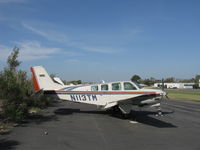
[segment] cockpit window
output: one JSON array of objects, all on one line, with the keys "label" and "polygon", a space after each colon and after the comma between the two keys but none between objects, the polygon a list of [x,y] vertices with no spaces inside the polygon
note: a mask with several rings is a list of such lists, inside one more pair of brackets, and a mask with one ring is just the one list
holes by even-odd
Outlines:
[{"label": "cockpit window", "polygon": [[112,86],[112,90],[121,90],[121,84],[119,83],[113,83]]},{"label": "cockpit window", "polygon": [[140,83],[135,82],[133,83],[140,89],[144,87],[139,84]]},{"label": "cockpit window", "polygon": [[124,82],[124,90],[136,90],[136,87],[134,86],[132,86],[134,85],[129,82]]},{"label": "cockpit window", "polygon": [[101,86],[101,91],[107,91],[108,89],[108,85],[106,84],[102,85]]},{"label": "cockpit window", "polygon": [[98,91],[98,86],[91,86],[91,91]]}]

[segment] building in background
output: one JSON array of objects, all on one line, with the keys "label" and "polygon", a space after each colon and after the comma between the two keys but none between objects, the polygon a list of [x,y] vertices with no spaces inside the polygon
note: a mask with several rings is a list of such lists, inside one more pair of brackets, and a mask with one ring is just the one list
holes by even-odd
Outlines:
[{"label": "building in background", "polygon": [[[164,87],[166,88],[175,89],[192,89],[195,84],[196,83],[164,83]],[[155,83],[154,86],[156,88],[161,88],[162,87],[162,83]]]},{"label": "building in background", "polygon": [[199,88],[200,86],[200,78],[199,80]]}]

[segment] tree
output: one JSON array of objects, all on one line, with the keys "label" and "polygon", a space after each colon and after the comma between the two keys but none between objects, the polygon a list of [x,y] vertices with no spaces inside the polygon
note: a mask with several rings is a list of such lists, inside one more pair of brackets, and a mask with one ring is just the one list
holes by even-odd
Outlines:
[{"label": "tree", "polygon": [[139,75],[133,75],[131,79],[132,82],[139,82],[140,78],[141,79]]},{"label": "tree", "polygon": [[43,95],[32,96],[34,95],[33,83],[31,79],[27,77],[27,73],[21,70],[18,70],[18,66],[22,63],[18,60],[19,52],[19,48],[15,47],[10,55],[7,60],[7,67],[5,67],[3,71],[0,71],[0,98],[3,102],[1,103],[2,105],[3,116],[8,119],[12,121],[16,121],[18,122],[24,120],[28,116],[28,112],[29,108],[33,107],[37,107],[42,108],[46,106],[51,102],[52,102],[52,99]]},{"label": "tree", "polygon": [[200,79],[200,75],[196,75],[194,79],[194,83],[195,83],[194,87],[195,89],[200,88],[199,85]]},{"label": "tree", "polygon": [[154,78],[149,78],[151,79],[145,79],[141,81],[143,84],[150,86],[154,84],[155,82]]},{"label": "tree", "polygon": [[10,56],[9,56],[7,60],[8,68],[10,71],[15,71],[17,68],[21,63],[17,58],[18,58],[19,52],[19,48],[15,47],[14,47],[13,51]]},{"label": "tree", "polygon": [[171,83],[175,82],[175,78],[174,77],[171,77],[167,78],[163,81],[166,83]]},{"label": "tree", "polygon": [[3,111],[5,116],[11,120],[15,121],[19,121],[24,119],[26,116],[28,111],[26,101],[30,93],[28,90],[27,86],[29,85],[27,82],[27,77],[26,72],[25,72],[21,70],[17,70],[17,68],[20,64],[21,62],[16,58],[18,58],[19,50],[16,46],[13,50],[13,51],[7,60],[7,66],[0,74],[0,87],[1,97],[4,101],[3,102],[3,107],[2,105]]},{"label": "tree", "polygon": [[195,79],[193,78],[191,79],[184,79],[178,81],[181,83],[193,83]]}]

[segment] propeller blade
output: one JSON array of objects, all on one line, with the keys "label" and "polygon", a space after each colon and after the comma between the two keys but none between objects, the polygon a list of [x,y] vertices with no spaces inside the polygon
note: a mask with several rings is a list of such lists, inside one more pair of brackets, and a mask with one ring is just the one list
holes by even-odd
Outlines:
[{"label": "propeller blade", "polygon": [[168,97],[168,93],[166,92],[165,91],[165,95],[162,95],[168,99],[171,99]]},{"label": "propeller blade", "polygon": [[165,97],[168,99],[170,99],[167,95],[166,93]]}]

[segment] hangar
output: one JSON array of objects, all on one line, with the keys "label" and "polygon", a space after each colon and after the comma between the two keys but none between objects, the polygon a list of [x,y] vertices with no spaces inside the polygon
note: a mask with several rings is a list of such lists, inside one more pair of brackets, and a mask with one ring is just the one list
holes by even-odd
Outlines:
[{"label": "hangar", "polygon": [[[192,89],[195,84],[196,83],[164,83],[165,88],[178,89]],[[162,87],[162,83],[155,83],[154,86],[156,88],[161,88]]]}]

